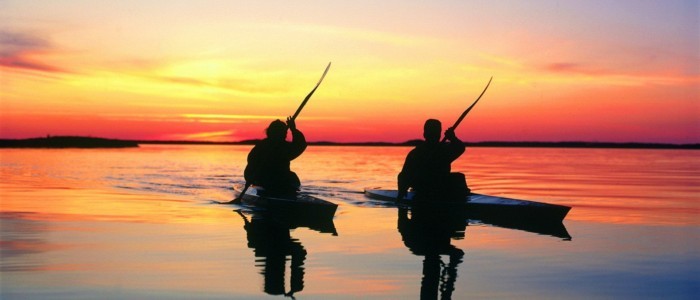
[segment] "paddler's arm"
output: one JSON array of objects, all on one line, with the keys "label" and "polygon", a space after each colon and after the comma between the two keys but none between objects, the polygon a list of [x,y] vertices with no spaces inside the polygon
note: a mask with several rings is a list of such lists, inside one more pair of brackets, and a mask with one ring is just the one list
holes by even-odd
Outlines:
[{"label": "paddler's arm", "polygon": [[307,143],[304,134],[296,128],[295,120],[288,116],[287,121],[287,125],[292,134],[292,140],[291,144],[292,146],[290,156],[290,160],[295,159],[303,153],[307,147]]},{"label": "paddler's arm", "polygon": [[411,183],[410,179],[416,171],[414,166],[413,151],[411,151],[407,156],[401,172],[397,175],[397,182],[398,188],[397,201],[402,200],[406,195]]},{"label": "paddler's arm", "polygon": [[230,202],[232,203],[239,204],[242,200],[243,196],[250,186],[258,181],[260,170],[260,155],[259,144],[256,144],[253,148],[249,153],[247,159],[247,163],[244,172],[245,185],[243,189],[239,195],[235,199]]},{"label": "paddler's arm", "polygon": [[463,142],[455,135],[454,128],[450,127],[445,132],[445,137],[449,142],[448,146],[450,150],[450,158],[449,156],[450,161],[454,161],[464,153],[466,148]]},{"label": "paddler's arm", "polygon": [[258,179],[258,175],[260,171],[260,159],[261,161],[260,149],[258,145],[257,145],[252,148],[247,157],[247,164],[244,170],[244,178],[247,184],[254,183]]},{"label": "paddler's arm", "polygon": [[398,176],[398,190],[397,199],[395,200],[399,201],[403,199],[407,194],[408,186],[406,183],[405,175],[402,171]]}]

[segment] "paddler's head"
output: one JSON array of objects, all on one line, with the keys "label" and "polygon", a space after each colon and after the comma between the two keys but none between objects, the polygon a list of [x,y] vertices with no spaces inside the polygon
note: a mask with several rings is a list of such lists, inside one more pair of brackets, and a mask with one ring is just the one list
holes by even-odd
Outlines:
[{"label": "paddler's head", "polygon": [[440,121],[435,119],[427,119],[424,125],[424,131],[423,135],[426,142],[431,143],[438,143],[440,139],[442,130]]},{"label": "paddler's head", "polygon": [[270,124],[266,130],[266,134],[268,138],[268,139],[275,140],[285,140],[287,135],[287,125],[283,122],[278,119],[274,121],[270,123]]}]

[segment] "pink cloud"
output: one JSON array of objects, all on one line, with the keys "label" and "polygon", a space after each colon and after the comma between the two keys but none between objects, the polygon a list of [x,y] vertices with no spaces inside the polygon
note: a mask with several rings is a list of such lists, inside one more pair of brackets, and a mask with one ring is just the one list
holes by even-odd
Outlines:
[{"label": "pink cloud", "polygon": [[42,62],[34,57],[50,51],[53,49],[47,40],[37,36],[25,33],[4,31],[0,31],[0,66],[4,67],[44,72],[67,72],[65,69]]},{"label": "pink cloud", "polygon": [[591,68],[587,66],[581,64],[569,62],[559,62],[557,63],[552,63],[545,66],[544,69],[547,71],[555,73],[581,74],[590,75],[600,75],[606,74],[610,73],[603,70]]}]

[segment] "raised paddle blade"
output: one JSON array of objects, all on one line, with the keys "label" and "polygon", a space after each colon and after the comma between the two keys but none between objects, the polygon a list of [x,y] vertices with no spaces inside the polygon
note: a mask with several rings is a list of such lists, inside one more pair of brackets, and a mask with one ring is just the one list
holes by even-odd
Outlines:
[{"label": "raised paddle blade", "polygon": [[329,62],[322,75],[318,82],[315,86],[305,98],[294,114],[290,119],[295,120],[301,111],[315,91],[319,86],[325,77],[331,65],[331,62]]},{"label": "raised paddle blade", "polygon": [[[482,97],[490,85],[491,82],[493,78],[493,76],[492,75],[487,84],[481,93],[478,97],[459,117],[451,128],[456,129],[457,125],[458,127],[462,121],[471,110]],[[441,141],[446,141],[446,137]]]}]

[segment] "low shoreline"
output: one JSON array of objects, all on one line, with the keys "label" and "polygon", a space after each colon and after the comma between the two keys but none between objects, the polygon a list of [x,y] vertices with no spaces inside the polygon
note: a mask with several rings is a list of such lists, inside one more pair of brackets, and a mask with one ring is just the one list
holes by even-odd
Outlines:
[{"label": "low shoreline", "polygon": [[[19,139],[0,139],[0,148],[117,148],[136,147],[147,144],[184,145],[254,145],[260,140],[249,140],[225,142],[202,141],[156,140],[126,140],[71,136],[52,136],[41,138]],[[482,142],[464,142],[467,147],[540,148],[593,148],[616,149],[675,149],[696,150],[700,149],[700,144],[641,143],[637,142],[627,142],[623,143],[611,142],[595,142],[573,141],[549,142],[525,141],[516,142],[508,141],[484,141]],[[408,147],[420,144],[422,140],[412,140],[400,143],[384,142],[338,142],[322,141],[308,142],[309,145],[320,146],[348,146],[371,147]]]},{"label": "low shoreline", "polygon": [[111,139],[90,137],[70,136],[46,136],[48,137],[23,139],[0,139],[0,148],[121,148],[138,147],[138,143],[134,141]]},{"label": "low shoreline", "polygon": [[[509,142],[488,141],[484,142],[463,142],[468,147],[493,147],[534,148],[590,148],[635,149],[700,149],[700,144],[676,144],[654,143],[624,143],[602,142],[581,142],[577,141],[567,142],[532,142],[528,141],[518,142]],[[413,140],[401,143],[379,142],[330,142],[324,141],[308,142],[309,145],[318,146],[348,146],[371,147],[406,147],[418,145],[422,141],[418,140]],[[218,142],[196,141],[135,141],[140,144],[159,144],[182,145],[254,145],[260,140],[246,140],[237,142]]]}]

